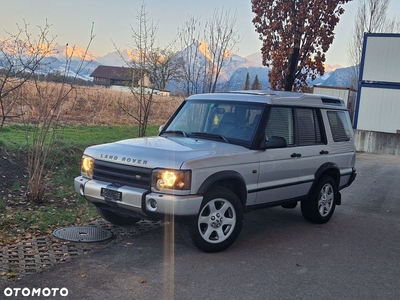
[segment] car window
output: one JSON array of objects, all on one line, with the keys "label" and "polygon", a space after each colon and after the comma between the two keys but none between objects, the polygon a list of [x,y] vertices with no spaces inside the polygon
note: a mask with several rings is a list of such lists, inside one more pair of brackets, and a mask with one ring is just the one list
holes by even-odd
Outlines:
[{"label": "car window", "polygon": [[271,107],[270,116],[266,128],[265,133],[267,142],[272,136],[284,137],[288,145],[294,145],[294,130],[293,113],[292,108],[284,107]]},{"label": "car window", "polygon": [[166,131],[181,131],[188,135],[211,134],[221,136],[230,142],[240,144],[245,146],[249,146],[258,126],[263,110],[265,106],[260,103],[255,103],[232,101],[217,101],[213,102],[204,100],[198,100],[194,101],[187,101],[165,130]]},{"label": "car window", "polygon": [[328,111],[327,114],[331,130],[332,136],[334,141],[337,142],[349,141],[351,136],[351,128],[347,112],[343,111]]},{"label": "car window", "polygon": [[297,126],[298,130],[299,145],[309,145],[322,143],[321,130],[321,125],[315,109],[303,108],[297,108],[296,111]]}]

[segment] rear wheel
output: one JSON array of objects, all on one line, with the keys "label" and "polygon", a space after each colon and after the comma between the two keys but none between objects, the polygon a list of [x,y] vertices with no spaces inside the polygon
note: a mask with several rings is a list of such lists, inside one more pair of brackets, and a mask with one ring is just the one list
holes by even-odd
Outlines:
[{"label": "rear wheel", "polygon": [[97,210],[100,216],[107,221],[113,224],[123,226],[127,226],[135,224],[141,220],[143,218],[137,217],[129,216],[116,213],[103,208],[97,207]]},{"label": "rear wheel", "polygon": [[222,187],[216,187],[205,194],[199,213],[194,222],[182,224],[183,236],[187,242],[205,252],[218,252],[226,249],[236,240],[241,230],[243,222],[243,207],[237,196],[232,192],[226,188]]},{"label": "rear wheel", "polygon": [[310,198],[306,201],[301,202],[301,209],[303,217],[308,221],[314,223],[322,224],[327,222],[332,216],[334,212],[336,204],[337,195],[338,191],[336,183],[332,177],[328,175],[324,175],[318,182],[311,193]]}]

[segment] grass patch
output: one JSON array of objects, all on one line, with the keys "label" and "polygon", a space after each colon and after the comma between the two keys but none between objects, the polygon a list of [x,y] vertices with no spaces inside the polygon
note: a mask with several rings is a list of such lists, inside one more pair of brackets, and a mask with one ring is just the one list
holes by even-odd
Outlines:
[{"label": "grass patch", "polygon": [[12,188],[12,189],[16,190],[20,189],[20,184],[18,180],[14,182]]},{"label": "grass patch", "polygon": [[[97,125],[95,126],[69,126],[59,127],[57,130],[58,139],[66,143],[70,144],[70,143],[84,147],[92,145],[116,141],[124,139],[134,138],[138,136],[138,130],[137,126],[101,126]],[[32,135],[36,127],[35,126],[13,125],[5,125],[0,132],[0,147],[9,150],[26,149],[27,141],[27,136]],[[146,132],[146,136],[154,136],[158,134],[158,126],[149,125]]]},{"label": "grass patch", "polygon": [[0,200],[0,214],[4,212],[5,211],[6,205],[4,200]]},{"label": "grass patch", "polygon": [[[85,148],[92,145],[137,137],[137,127],[127,126],[72,126],[59,129],[57,141],[53,150],[55,159],[48,163],[54,163],[54,169],[50,176],[50,182],[46,187],[46,202],[39,204],[33,204],[28,202],[23,193],[26,182],[26,167],[20,161],[20,157],[26,157],[26,134],[32,134],[33,127],[26,128],[22,125],[7,125],[0,132],[0,149],[3,154],[0,163],[0,172],[3,178],[9,178],[8,184],[4,180],[0,181],[0,247],[35,235],[42,235],[51,233],[56,228],[67,226],[84,224],[99,217],[94,206],[75,193],[73,183],[74,178],[80,174],[80,159]],[[148,126],[147,136],[157,135],[159,126]],[[21,168],[21,173],[16,173],[17,165]],[[2,166],[2,162],[8,162],[11,164]]]},{"label": "grass patch", "polygon": [[51,234],[57,228],[67,226],[82,224],[99,217],[93,206],[81,197],[77,197],[77,201],[68,201],[64,198],[64,203],[54,203],[49,205],[29,207],[20,207],[3,210],[0,215],[0,222],[1,226],[0,235],[3,244],[12,243],[37,235]]}]

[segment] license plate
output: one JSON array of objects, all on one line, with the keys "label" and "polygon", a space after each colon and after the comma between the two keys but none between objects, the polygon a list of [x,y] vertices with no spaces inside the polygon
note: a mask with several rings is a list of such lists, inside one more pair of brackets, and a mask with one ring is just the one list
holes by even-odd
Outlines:
[{"label": "license plate", "polygon": [[101,188],[101,196],[102,196],[107,200],[121,201],[122,199],[122,192],[117,191],[105,188]]}]

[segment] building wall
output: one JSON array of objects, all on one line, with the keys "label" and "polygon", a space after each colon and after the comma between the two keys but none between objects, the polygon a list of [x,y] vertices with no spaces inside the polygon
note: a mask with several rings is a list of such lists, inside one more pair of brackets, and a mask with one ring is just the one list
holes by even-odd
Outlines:
[{"label": "building wall", "polygon": [[349,110],[352,121],[353,121],[354,115],[354,107],[356,100],[357,96],[357,92],[354,90],[350,88],[337,87],[323,86],[313,86],[313,94],[329,95],[330,96],[338,97],[344,100],[346,106]]},{"label": "building wall", "polygon": [[392,133],[397,133],[400,129],[400,87],[394,88],[396,87],[391,88],[374,85],[368,85],[364,84],[360,89],[360,96],[361,102],[358,111],[358,120],[357,129],[363,130]]},{"label": "building wall", "polygon": [[359,130],[355,130],[355,140],[356,150],[360,152],[365,152],[369,153],[382,154],[396,155],[400,156],[400,134],[389,133],[385,133],[373,131]]},{"label": "building wall", "polygon": [[350,90],[346,88],[331,87],[321,86],[314,86],[313,89],[313,93],[316,94],[328,95],[341,98],[342,99],[345,101],[346,107],[348,107]]},{"label": "building wall", "polygon": [[368,81],[386,83],[400,82],[400,77],[399,73],[400,67],[399,51],[400,47],[400,34],[366,34],[364,38],[365,39],[364,46],[364,60],[362,68],[361,80],[369,82]]},{"label": "building wall", "polygon": [[399,54],[400,44],[400,34],[376,33],[368,33],[364,35],[364,41],[360,72],[359,83],[354,122],[354,128],[360,130],[372,131],[390,133],[397,133],[400,128],[400,58]]}]

